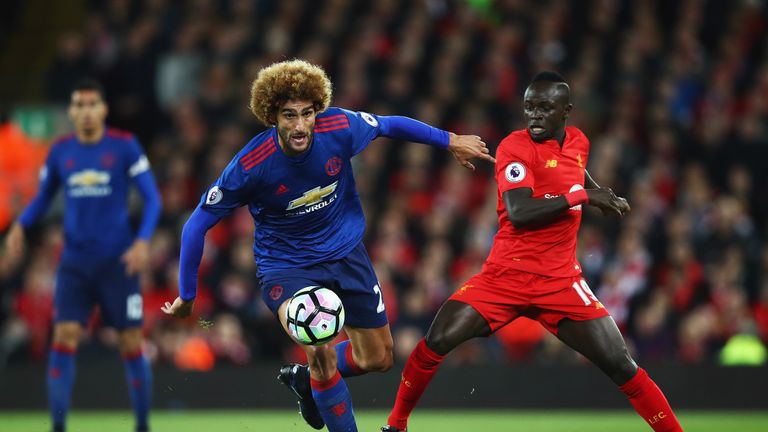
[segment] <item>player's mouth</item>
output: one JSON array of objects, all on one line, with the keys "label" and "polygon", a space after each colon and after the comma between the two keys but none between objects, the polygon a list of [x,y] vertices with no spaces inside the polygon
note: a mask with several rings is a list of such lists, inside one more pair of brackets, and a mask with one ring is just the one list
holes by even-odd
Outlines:
[{"label": "player's mouth", "polygon": [[294,134],[296,135],[291,135],[290,140],[291,144],[296,147],[303,147],[307,145],[309,140],[309,136],[306,134]]},{"label": "player's mouth", "polygon": [[529,132],[533,135],[540,135],[544,133],[545,133],[546,129],[544,127],[536,125],[533,125],[528,127]]}]

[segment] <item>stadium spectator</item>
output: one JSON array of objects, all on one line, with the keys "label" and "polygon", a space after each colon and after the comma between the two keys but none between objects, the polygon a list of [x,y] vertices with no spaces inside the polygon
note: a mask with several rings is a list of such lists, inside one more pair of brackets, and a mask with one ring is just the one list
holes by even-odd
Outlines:
[{"label": "stadium spectator", "polygon": [[[203,189],[221,169],[221,154],[232,155],[245,138],[264,130],[248,112],[247,89],[258,69],[276,60],[295,57],[317,58],[335,81],[335,105],[387,114],[396,110],[383,93],[388,86],[412,89],[397,101],[414,112],[402,112],[446,129],[458,127],[483,136],[492,148],[501,131],[520,126],[516,100],[541,61],[559,61],[558,68],[574,84],[575,120],[593,140],[589,171],[633,203],[633,215],[622,223],[632,227],[651,256],[644,278],[648,282],[624,305],[629,346],[640,361],[680,359],[681,323],[707,316],[713,304],[711,268],[716,265],[714,216],[737,220],[750,236],[747,250],[737,258],[746,264],[742,283],[735,288],[746,291],[750,312],[768,343],[765,259],[768,202],[761,192],[768,189],[768,5],[766,2],[646,2],[591,0],[581,8],[559,1],[472,2],[486,5],[480,12],[467,2],[387,0],[364,4],[347,0],[322,0],[309,10],[301,2],[85,2],[88,26],[84,30],[59,33],[44,79],[38,81],[46,101],[68,103],[70,86],[85,73],[105,76],[136,56],[137,39],[154,19],[157,31],[152,42],[137,40],[156,62],[146,62],[140,75],[118,74],[125,83],[106,81],[109,96],[123,93],[125,84],[140,85],[145,103],[158,108],[140,112],[141,136],[166,203],[160,222],[177,251],[181,227]],[[381,279],[385,271],[400,312],[391,322],[395,333],[425,333],[434,310],[416,293],[413,271],[423,260],[422,249],[435,239],[428,226],[410,218],[392,223],[390,212],[426,212],[429,216],[443,210],[407,208],[399,191],[404,152],[414,148],[380,141],[352,161],[369,226],[365,240]],[[474,272],[490,250],[495,201],[489,193],[468,193],[477,201],[477,212],[452,215],[449,285],[456,286]],[[618,227],[585,211],[578,254],[590,287],[608,287],[613,282],[600,280],[601,269],[618,258]],[[221,312],[213,296],[230,264],[225,252],[239,235],[250,236],[248,213],[221,222],[215,246],[206,251],[200,295],[207,296],[209,307],[196,309],[209,319]],[[15,305],[25,288],[24,275],[39,256],[56,261],[56,253],[42,244],[31,245],[29,259],[14,272],[0,266],[0,325],[5,333],[20,322]],[[465,191],[493,181],[483,170],[459,180],[445,174],[450,164],[438,152],[426,152],[425,176],[429,187],[416,201],[438,205],[451,197],[438,182]],[[271,321],[252,325],[239,315],[254,361],[287,358],[287,338],[275,339]],[[222,125],[207,118],[199,80],[211,78],[210,88],[234,88],[233,111]],[[200,61],[199,69],[184,78],[190,87],[166,94],[169,73],[165,60],[186,52]],[[697,336],[705,339],[696,355],[683,357],[684,361],[715,362],[725,340],[712,331]],[[144,292],[173,285],[177,264],[171,258],[160,263]],[[27,361],[31,353],[29,333],[19,333],[9,361]],[[553,351],[545,339],[534,357],[558,362],[579,362],[578,357]],[[159,319],[146,321],[150,345],[172,330]],[[723,216],[713,209],[715,203],[737,200],[739,210]],[[495,362],[492,346],[482,345],[472,353]],[[20,19],[1,29],[8,47]],[[173,352],[159,351],[154,361],[173,365]],[[695,294],[686,301],[689,286],[696,285],[696,263],[703,269]],[[677,309],[665,292],[681,294]],[[252,31],[243,43],[240,26],[247,25]],[[534,46],[547,46],[547,57],[539,57]],[[182,38],[193,34],[190,52]],[[677,260],[688,254],[685,270]],[[20,14],[3,14],[3,23]]]}]

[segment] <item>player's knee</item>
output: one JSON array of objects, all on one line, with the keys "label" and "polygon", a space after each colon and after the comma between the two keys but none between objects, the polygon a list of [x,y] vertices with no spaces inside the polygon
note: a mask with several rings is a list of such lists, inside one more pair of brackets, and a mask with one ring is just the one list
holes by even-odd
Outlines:
[{"label": "player's knee", "polygon": [[320,347],[313,347],[305,350],[307,355],[308,363],[312,377],[317,380],[324,381],[330,379],[336,374],[337,368],[335,358],[335,353],[329,345],[318,346]]},{"label": "player's knee", "polygon": [[131,330],[126,330],[120,333],[119,340],[119,345],[121,353],[134,353],[142,349],[143,341],[143,335],[140,329],[129,329]]},{"label": "player's knee", "polygon": [[608,366],[608,372],[612,380],[616,383],[620,385],[630,380],[637,373],[637,365],[631,357],[626,349],[618,351],[611,356]]},{"label": "player's knee", "polygon": [[425,342],[428,348],[429,348],[434,352],[440,355],[447,355],[456,345],[450,332],[430,329],[430,330],[425,338]]},{"label": "player's knee", "polygon": [[79,323],[63,323],[59,324],[56,324],[54,328],[53,343],[57,345],[62,345],[73,349],[77,347],[82,331]]},{"label": "player's knee", "polygon": [[393,364],[393,352],[391,347],[388,349],[380,350],[380,351],[372,355],[367,356],[358,362],[358,367],[366,371],[370,371],[385,372],[392,368]]}]

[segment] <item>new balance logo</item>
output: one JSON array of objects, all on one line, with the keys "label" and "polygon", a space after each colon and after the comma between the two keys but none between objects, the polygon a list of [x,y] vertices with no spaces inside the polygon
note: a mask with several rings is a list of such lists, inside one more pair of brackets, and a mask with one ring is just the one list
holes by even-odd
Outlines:
[{"label": "new balance logo", "polygon": [[557,166],[557,162],[559,161],[552,159],[554,160],[547,160],[545,164],[545,168],[556,168]]},{"label": "new balance logo", "polygon": [[278,188],[275,193],[275,195],[280,195],[285,193],[289,191],[289,190],[285,185],[281,184]]}]

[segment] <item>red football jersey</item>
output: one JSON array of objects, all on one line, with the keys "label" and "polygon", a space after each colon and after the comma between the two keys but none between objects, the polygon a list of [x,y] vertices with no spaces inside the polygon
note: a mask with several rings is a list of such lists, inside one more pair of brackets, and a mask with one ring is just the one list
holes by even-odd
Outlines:
[{"label": "red football jersey", "polygon": [[501,142],[496,152],[497,207],[499,219],[499,228],[487,261],[499,265],[547,276],[565,277],[579,274],[582,270],[575,257],[577,233],[582,215],[581,205],[573,207],[552,223],[536,228],[515,228],[508,218],[502,195],[505,191],[517,188],[532,188],[534,198],[550,199],[584,187],[585,171],[589,150],[589,140],[577,127],[568,126],[562,150],[556,140],[550,140],[540,143],[533,142],[526,129],[514,131]]}]

